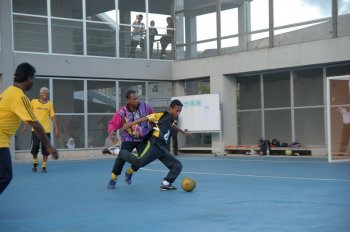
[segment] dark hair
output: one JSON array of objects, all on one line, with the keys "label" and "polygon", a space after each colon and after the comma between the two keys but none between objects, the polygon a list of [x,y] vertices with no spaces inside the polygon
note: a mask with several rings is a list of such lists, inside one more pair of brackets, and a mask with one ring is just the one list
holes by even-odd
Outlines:
[{"label": "dark hair", "polygon": [[17,66],[14,76],[14,81],[20,83],[24,82],[25,81],[30,77],[34,78],[35,72],[36,74],[36,70],[31,64],[24,62],[26,63],[22,63]]},{"label": "dark hair", "polygon": [[173,100],[172,100],[169,106],[170,108],[174,108],[176,106],[181,106],[182,108],[183,105],[180,100],[176,99],[175,99]]},{"label": "dark hair", "polygon": [[127,100],[130,96],[130,95],[135,94],[136,94],[136,91],[134,90],[129,90],[125,93],[127,94],[125,96]]}]

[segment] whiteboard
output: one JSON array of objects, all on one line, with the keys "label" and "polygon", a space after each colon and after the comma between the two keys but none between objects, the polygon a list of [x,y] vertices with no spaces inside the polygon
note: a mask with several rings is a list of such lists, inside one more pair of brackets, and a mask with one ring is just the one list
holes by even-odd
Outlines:
[{"label": "whiteboard", "polygon": [[197,132],[221,131],[221,122],[220,101],[219,94],[205,94],[201,95],[190,95],[186,96],[172,97],[172,100],[177,99],[181,101],[183,105],[182,110],[179,116],[178,121],[178,127],[183,130],[187,129],[188,131]]}]

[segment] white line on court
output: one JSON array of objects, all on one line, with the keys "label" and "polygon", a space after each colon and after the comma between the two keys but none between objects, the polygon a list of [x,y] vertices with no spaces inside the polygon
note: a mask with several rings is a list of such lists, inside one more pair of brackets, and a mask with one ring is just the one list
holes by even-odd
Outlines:
[{"label": "white line on court", "polygon": [[[177,158],[180,160],[191,160],[195,161],[199,160],[210,161],[229,161],[248,162],[259,162],[278,163],[316,163],[329,164],[326,158],[323,159],[321,158],[314,158],[308,157],[308,160],[302,160],[305,158],[297,157],[279,157],[282,159],[287,159],[285,160],[277,160],[274,158],[280,158],[278,157],[252,157],[252,159],[242,159],[232,158],[234,159],[226,158]],[[321,159],[323,160],[311,160],[313,159]],[[253,158],[258,158],[256,159]],[[294,159],[292,160],[289,159]]]},{"label": "white line on court", "polygon": [[[304,180],[323,181],[327,181],[346,182],[350,182],[350,180],[348,179],[344,179],[324,178],[319,178],[299,177],[295,177],[279,176],[259,175],[238,174],[236,173],[220,173],[192,172],[182,172],[180,173],[191,174],[200,175],[229,176],[245,177],[262,178],[282,179],[299,180]],[[167,170],[160,170],[154,169],[140,168],[145,171],[156,172],[162,172],[166,173],[169,171]]]}]

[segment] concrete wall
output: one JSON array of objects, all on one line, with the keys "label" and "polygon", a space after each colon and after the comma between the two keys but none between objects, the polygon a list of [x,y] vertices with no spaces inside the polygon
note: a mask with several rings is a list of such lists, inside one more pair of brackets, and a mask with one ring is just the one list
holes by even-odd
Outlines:
[{"label": "concrete wall", "polygon": [[58,55],[35,54],[25,53],[14,53],[14,63],[18,64],[25,61],[33,64],[37,69],[37,75],[58,76],[79,77],[116,78],[121,79],[154,80],[167,80],[171,79],[172,71],[172,61],[152,61],[133,59],[100,58],[90,57],[82,57]]},{"label": "concrete wall", "polygon": [[[173,80],[180,80],[206,76],[210,76],[210,81],[211,93],[219,93],[220,97],[222,113],[222,126],[223,141],[220,153],[223,153],[223,146],[231,144],[236,144],[237,140],[236,121],[236,92],[234,79],[227,76],[232,74],[270,70],[285,68],[293,68],[303,66],[317,65],[337,62],[350,61],[350,36],[337,38],[290,45],[279,47],[263,49],[252,51],[199,59],[184,61],[178,61],[173,64]],[[214,135],[212,143],[215,148],[220,141],[218,137]]]},{"label": "concrete wall", "polygon": [[173,79],[176,80],[206,76],[213,74],[221,73],[222,75],[265,70],[270,70],[282,68],[296,67],[300,66],[321,64],[345,61],[350,61],[350,36],[333,39],[329,39],[302,43],[273,48],[269,48],[245,52],[231,54],[213,57],[175,62],[173,68]]}]

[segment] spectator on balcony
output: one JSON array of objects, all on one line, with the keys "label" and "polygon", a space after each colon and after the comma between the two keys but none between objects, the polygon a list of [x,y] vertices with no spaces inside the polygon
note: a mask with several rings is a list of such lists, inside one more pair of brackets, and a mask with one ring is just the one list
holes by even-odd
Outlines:
[{"label": "spectator on balcony", "polygon": [[132,25],[133,29],[131,37],[130,50],[128,58],[129,57],[134,58],[137,46],[140,45],[140,42],[142,38],[144,35],[145,30],[145,26],[143,22],[142,24],[143,16],[142,14],[138,14],[136,17],[136,19],[133,23]]},{"label": "spectator on balcony", "polygon": [[166,49],[169,44],[173,42],[174,34],[174,26],[173,19],[171,17],[167,17],[166,22],[167,20],[167,34],[161,37],[160,41],[161,45],[161,56],[163,59],[166,55]]}]

